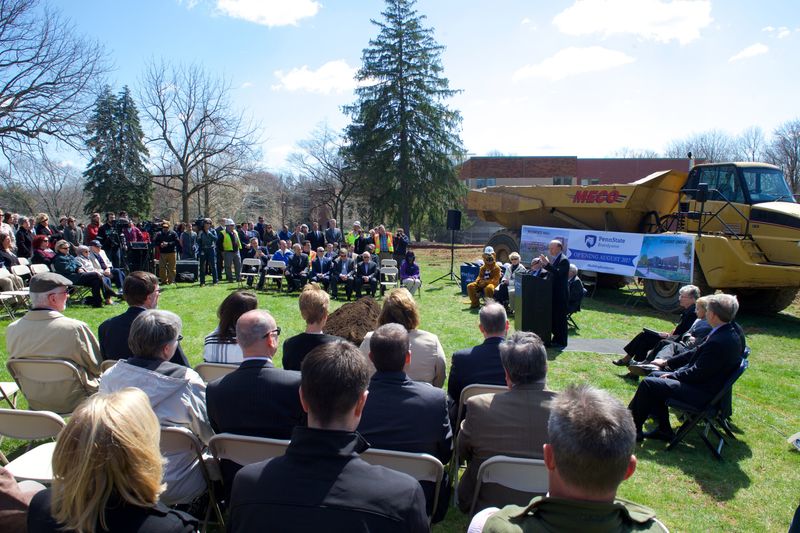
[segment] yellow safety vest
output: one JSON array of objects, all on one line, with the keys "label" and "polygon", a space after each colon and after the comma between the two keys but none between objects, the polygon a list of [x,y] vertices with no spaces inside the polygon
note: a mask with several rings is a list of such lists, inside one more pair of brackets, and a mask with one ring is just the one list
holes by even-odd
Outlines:
[{"label": "yellow safety vest", "polygon": [[[224,230],[223,235],[223,251],[239,251],[234,246],[234,240],[231,236],[231,234]],[[238,241],[238,238],[234,239]]]},{"label": "yellow safety vest", "polygon": [[[386,232],[388,252],[392,254],[394,250],[393,248],[392,233]],[[381,253],[380,234],[375,232],[374,237],[374,242],[376,250],[376,253]]]}]

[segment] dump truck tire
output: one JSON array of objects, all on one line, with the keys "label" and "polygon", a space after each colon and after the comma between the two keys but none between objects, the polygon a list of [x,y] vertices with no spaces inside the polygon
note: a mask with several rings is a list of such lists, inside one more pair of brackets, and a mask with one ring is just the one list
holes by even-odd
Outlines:
[{"label": "dump truck tire", "polygon": [[780,288],[758,289],[735,289],[731,291],[736,295],[739,301],[741,309],[746,312],[767,315],[776,314],[788,307],[795,299],[800,289],[796,287],[778,287]]},{"label": "dump truck tire", "polygon": [[[651,306],[660,311],[671,313],[675,313],[681,310],[679,303],[679,290],[686,283],[679,283],[645,279],[644,282],[644,289],[646,297]],[[700,290],[701,295],[708,295],[714,292],[708,284],[703,273],[699,263],[695,261],[693,280],[693,284],[697,286]]]},{"label": "dump truck tire", "polygon": [[519,252],[519,234],[510,230],[501,230],[492,235],[487,244],[487,246],[491,246],[494,248],[497,261],[503,263],[509,262],[508,256],[513,252]]}]

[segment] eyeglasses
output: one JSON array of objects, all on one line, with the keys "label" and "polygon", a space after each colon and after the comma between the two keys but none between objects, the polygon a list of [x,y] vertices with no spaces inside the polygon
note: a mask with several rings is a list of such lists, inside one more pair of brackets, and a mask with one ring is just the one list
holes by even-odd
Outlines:
[{"label": "eyeglasses", "polygon": [[278,336],[280,336],[281,330],[281,328],[280,327],[276,327],[276,329],[270,331],[265,334],[262,338],[266,338],[270,335],[274,333],[276,334],[276,338]]}]

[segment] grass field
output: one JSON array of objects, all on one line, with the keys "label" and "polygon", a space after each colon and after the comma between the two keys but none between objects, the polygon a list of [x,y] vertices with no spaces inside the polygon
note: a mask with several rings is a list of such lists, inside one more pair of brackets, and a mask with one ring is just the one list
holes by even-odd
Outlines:
[{"label": "grass field", "polygon": [[[724,461],[718,463],[694,434],[673,452],[665,452],[663,443],[647,441],[635,450],[640,463],[634,476],[620,487],[620,496],[652,507],[671,531],[786,531],[800,496],[800,456],[786,441],[786,436],[800,430],[800,370],[800,306],[796,303],[788,311],[774,317],[742,316],[738,319],[747,333],[751,365],[734,390],[734,423],[739,440],[724,446]],[[621,291],[599,289],[594,299],[584,300],[584,310],[576,317],[582,337],[628,339],[644,326],[660,330],[670,330],[676,318],[655,312],[647,306],[625,307],[626,295]],[[424,284],[420,302],[423,329],[437,333],[447,353],[481,342],[477,326],[477,313],[470,310],[455,283]],[[217,305],[235,285],[225,283],[200,289],[197,285],[183,285],[163,291],[159,307],[178,313],[184,319],[183,347],[194,365],[201,361],[203,337],[215,328]],[[584,382],[606,389],[627,404],[636,386],[618,377],[624,371],[610,364],[611,357],[590,353],[567,352],[551,356],[548,379],[550,388],[557,391],[571,383]],[[297,309],[296,296],[263,294],[259,294],[260,307],[269,310],[276,318],[284,339],[301,331],[304,325]],[[419,251],[418,256],[424,279],[429,281],[449,271],[449,250]],[[86,321],[95,330],[104,319],[124,311],[124,305],[95,310],[83,307],[68,308],[67,315]],[[434,527],[435,532],[463,532],[468,519],[452,508],[444,522]],[[478,250],[459,250],[456,260],[478,258]],[[5,441],[3,451],[12,453],[17,444]],[[9,380],[5,365],[0,365],[0,379]],[[6,320],[0,321],[3,347]]]}]

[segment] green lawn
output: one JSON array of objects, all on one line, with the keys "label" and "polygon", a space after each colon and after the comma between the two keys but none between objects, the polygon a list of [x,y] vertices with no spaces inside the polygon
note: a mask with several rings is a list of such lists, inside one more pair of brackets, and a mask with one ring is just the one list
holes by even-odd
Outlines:
[{"label": "green lawn", "polygon": [[[694,435],[675,450],[667,453],[662,442],[647,442],[636,449],[640,464],[635,475],[621,486],[620,496],[653,507],[662,521],[673,531],[786,531],[800,496],[800,455],[787,444],[785,436],[800,430],[800,374],[796,360],[800,355],[800,308],[796,303],[789,311],[774,317],[742,316],[739,320],[748,335],[748,344],[752,348],[751,367],[734,388],[734,420],[739,440],[724,447],[724,462],[717,462]],[[659,314],[645,305],[625,307],[626,297],[622,292],[599,289],[594,299],[584,301],[584,310],[576,318],[583,338],[629,338],[643,326],[661,330],[671,329],[676,317]],[[423,329],[438,334],[447,354],[480,342],[476,312],[469,310],[455,283],[424,284],[420,303]],[[201,361],[203,337],[216,326],[216,306],[234,286],[225,283],[215,286],[182,285],[177,288],[167,288],[161,296],[161,308],[177,312],[184,320],[183,345],[193,364]],[[587,382],[610,391],[627,404],[636,386],[617,377],[624,372],[610,364],[611,357],[594,354],[565,352],[550,360],[549,386],[558,391],[570,383]],[[259,294],[260,306],[274,314],[285,338],[300,332],[304,326],[297,309],[296,296]],[[448,271],[449,253],[424,251],[418,254],[424,279],[429,281]],[[96,310],[83,307],[69,308],[66,314],[88,322],[94,330],[104,319],[125,310],[123,305]],[[464,532],[468,520],[452,508],[445,522],[434,527],[436,532]],[[459,250],[457,259],[478,257],[478,250]],[[3,451],[12,452],[16,443],[4,442]],[[2,364],[0,374],[3,380],[10,379]]]}]

